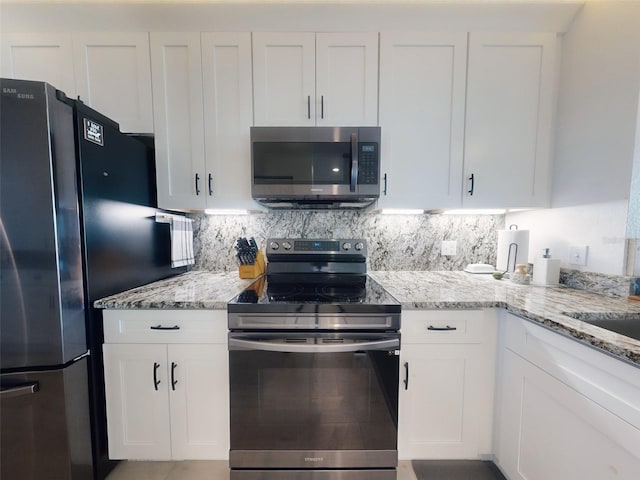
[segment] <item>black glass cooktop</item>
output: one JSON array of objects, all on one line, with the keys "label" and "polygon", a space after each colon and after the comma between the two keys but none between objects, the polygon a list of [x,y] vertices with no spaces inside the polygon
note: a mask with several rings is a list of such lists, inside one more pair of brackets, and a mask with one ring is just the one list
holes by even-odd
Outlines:
[{"label": "black glass cooktop", "polygon": [[348,313],[393,313],[400,312],[400,303],[371,278],[365,275],[347,275],[323,276],[305,275],[297,278],[293,276],[269,276],[261,277],[228,303],[228,312],[311,313],[315,312]]}]

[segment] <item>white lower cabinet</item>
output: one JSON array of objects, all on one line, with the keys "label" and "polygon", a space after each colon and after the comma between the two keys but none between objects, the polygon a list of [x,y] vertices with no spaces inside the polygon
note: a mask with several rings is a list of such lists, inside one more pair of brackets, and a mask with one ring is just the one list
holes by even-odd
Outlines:
[{"label": "white lower cabinet", "polygon": [[608,479],[635,480],[640,476],[640,378],[637,368],[509,314],[505,314],[501,327],[501,343],[500,347],[501,367],[497,391],[495,452],[498,465],[511,480],[602,480]]},{"label": "white lower cabinet", "polygon": [[[227,459],[229,446],[228,355],[226,340],[226,311],[116,311],[106,310],[105,315],[105,332],[104,359],[109,455],[113,459],[148,460]],[[146,329],[149,336],[143,337]]]},{"label": "white lower cabinet", "polygon": [[491,452],[491,436],[495,362],[496,310],[456,311],[433,311],[415,310],[402,312],[402,343],[400,367],[398,445],[399,459],[432,459],[477,458]]}]

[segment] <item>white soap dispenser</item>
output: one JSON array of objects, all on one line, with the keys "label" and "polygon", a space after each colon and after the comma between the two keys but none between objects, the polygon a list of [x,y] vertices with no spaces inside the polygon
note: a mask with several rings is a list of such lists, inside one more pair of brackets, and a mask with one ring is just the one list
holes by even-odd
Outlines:
[{"label": "white soap dispenser", "polygon": [[554,286],[559,284],[560,264],[560,259],[552,259],[549,248],[544,248],[542,258],[535,258],[533,270],[533,283],[537,285]]}]

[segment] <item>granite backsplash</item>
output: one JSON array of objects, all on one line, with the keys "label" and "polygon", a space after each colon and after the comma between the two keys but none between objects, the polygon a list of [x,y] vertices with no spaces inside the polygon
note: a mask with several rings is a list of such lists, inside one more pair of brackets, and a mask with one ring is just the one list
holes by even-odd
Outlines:
[{"label": "granite backsplash", "polygon": [[[310,238],[366,238],[369,247],[368,269],[372,271],[414,271],[461,270],[469,263],[481,263],[496,264],[497,230],[505,228],[505,215],[455,215],[435,214],[413,215],[394,215],[349,211],[298,211],[292,210],[246,215],[215,215],[195,214],[189,215],[194,221],[194,236],[195,270],[231,271],[236,269],[234,243],[239,236],[254,237],[262,249],[267,239],[277,237]],[[562,268],[560,282],[574,288],[615,296],[628,296],[631,277],[607,275]],[[441,256],[442,240],[455,240],[457,244],[457,254],[452,256]]]},{"label": "granite backsplash", "polygon": [[[265,246],[267,238],[280,237],[309,238],[365,238],[368,243],[368,270],[462,270],[468,263],[487,263],[495,265],[496,255],[497,229],[504,229],[504,215],[449,215],[439,214],[417,215],[388,215],[347,211],[301,211],[272,211],[267,213],[238,216],[212,215],[190,215],[194,220],[194,249],[196,264],[194,268],[215,271],[227,271],[236,269],[234,243],[239,236],[254,237],[261,247]],[[457,254],[453,256],[442,256],[440,252],[442,240],[457,240]]]}]

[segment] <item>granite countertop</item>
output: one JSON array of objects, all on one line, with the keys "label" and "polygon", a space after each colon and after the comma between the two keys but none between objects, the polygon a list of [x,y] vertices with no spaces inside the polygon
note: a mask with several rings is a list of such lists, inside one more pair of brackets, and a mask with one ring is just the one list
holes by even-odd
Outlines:
[{"label": "granite countertop", "polygon": [[[441,271],[375,271],[368,274],[400,302],[403,309],[459,309],[502,308],[546,326],[581,342],[595,347],[640,367],[640,341],[582,322],[563,313],[588,313],[600,315],[604,318],[617,315],[640,316],[640,303],[621,298],[606,296],[566,287],[547,287],[515,285],[507,280],[496,281],[489,275],[474,275],[463,272]],[[93,305],[98,308],[123,309],[225,309],[227,303],[254,280],[240,279],[236,271],[223,272],[193,271],[98,300]]]},{"label": "granite countertop", "polygon": [[237,272],[213,272],[197,270],[189,272],[100,299],[94,302],[94,307],[98,308],[119,309],[226,309],[227,303],[231,299],[254,281],[254,279],[240,279]]},{"label": "granite countertop", "polygon": [[403,309],[453,309],[504,308],[508,311],[534,321],[589,345],[596,347],[640,367],[640,341],[586,323],[564,314],[594,314],[603,319],[622,315],[640,319],[640,303],[623,298],[606,296],[562,286],[554,287],[516,285],[507,280],[494,280],[491,275],[474,275],[463,272],[429,271],[377,271],[369,274],[401,303]]}]

